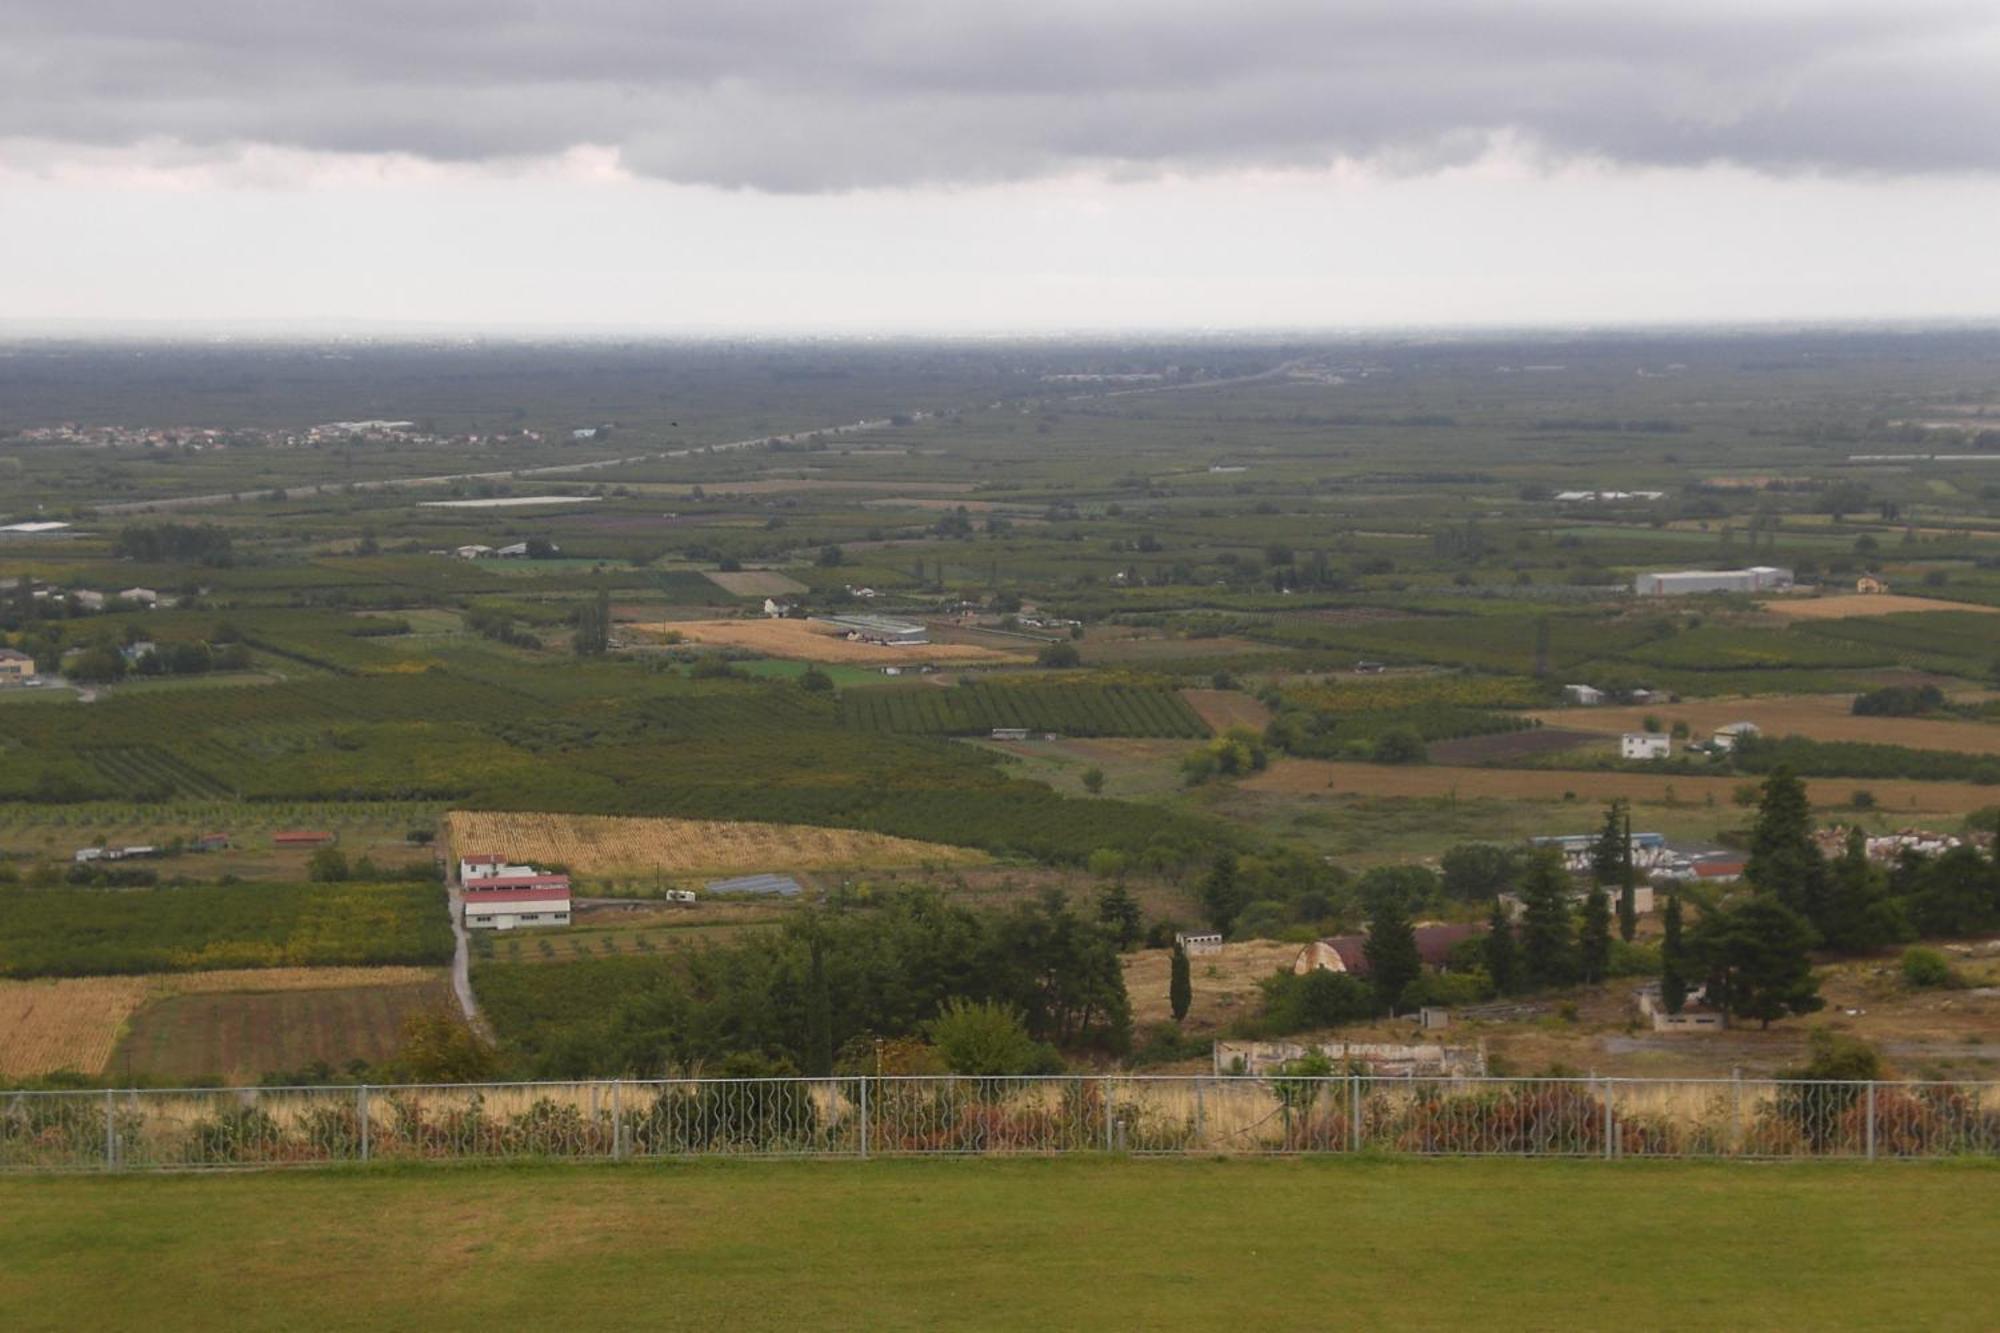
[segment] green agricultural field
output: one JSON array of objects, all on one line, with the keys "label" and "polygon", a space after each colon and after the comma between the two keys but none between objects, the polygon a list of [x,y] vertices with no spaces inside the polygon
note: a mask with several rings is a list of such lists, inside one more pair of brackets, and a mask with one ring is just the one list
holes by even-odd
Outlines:
[{"label": "green agricultural field", "polygon": [[435,963],[449,959],[453,945],[441,887],[434,883],[370,884],[342,883],[291,885],[240,883],[134,889],[0,888],[0,974],[13,977],[76,976],[263,967]]},{"label": "green agricultural field", "polygon": [[202,1177],[0,1180],[11,1243],[0,1287],[10,1326],[22,1330],[218,1325],[247,1329],[571,1327],[989,1329],[1343,1326],[1530,1329],[1615,1324],[1636,1328],[1987,1328],[1992,1320],[1990,1256],[2000,1237],[1995,1171],[1984,1165],[1754,1167],[1665,1163],[1389,1162],[1324,1160],[1262,1162],[1020,1161],[737,1163],[610,1168],[416,1169]]}]

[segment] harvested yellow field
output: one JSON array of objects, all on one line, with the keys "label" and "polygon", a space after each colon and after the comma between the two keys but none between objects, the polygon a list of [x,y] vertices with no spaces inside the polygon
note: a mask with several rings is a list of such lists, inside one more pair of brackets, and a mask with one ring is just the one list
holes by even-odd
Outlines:
[{"label": "harvested yellow field", "polygon": [[805,585],[780,572],[771,570],[740,570],[736,571],[704,571],[704,577],[731,594],[743,596],[779,597],[807,592]]},{"label": "harvested yellow field", "polygon": [[1704,739],[1722,726],[1741,721],[1753,722],[1768,736],[1797,735],[1824,741],[1865,742],[1978,754],[2000,754],[2000,724],[1959,719],[1854,716],[1851,710],[1853,694],[1833,694],[1704,699],[1668,705],[1549,710],[1535,714],[1545,725],[1610,735],[1643,729],[1645,719],[1652,716],[1668,726],[1685,720],[1695,739]]},{"label": "harvested yellow field", "polygon": [[[1593,804],[1616,796],[1651,805],[1730,804],[1737,789],[1754,778],[1655,775],[1635,772],[1535,770],[1429,765],[1382,765],[1284,758],[1238,784],[1241,790],[1279,794],[1559,801],[1568,793]],[[1808,779],[1809,798],[1821,806],[1844,806],[1857,788],[1872,792],[1882,813],[1964,814],[2000,802],[2000,788],[1972,783],[1853,779]]]},{"label": "harvested yellow field", "polygon": [[845,640],[829,627],[805,620],[769,618],[677,621],[633,626],[634,631],[662,635],[677,632],[687,642],[748,650],[768,656],[836,664],[883,665],[934,662],[1014,662],[1026,660],[1023,654],[963,644],[935,643],[919,646],[896,647]]},{"label": "harvested yellow field", "polygon": [[0,1077],[29,1078],[65,1069],[93,1075],[103,1070],[133,1016],[146,1005],[181,994],[358,988],[426,982],[444,976],[442,969],[413,967],[332,967],[312,968],[244,969],[199,973],[149,974],[136,976],[0,980]]},{"label": "harvested yellow field", "polygon": [[0,1076],[19,1078],[32,1077],[66,1069],[93,1075],[104,1067],[126,1023],[151,996],[147,978],[134,976],[0,981]]},{"label": "harvested yellow field", "polygon": [[541,813],[453,811],[444,820],[452,856],[496,853],[521,862],[562,865],[578,875],[648,872],[678,875],[976,864],[987,858],[975,850],[856,830],[753,822],[614,817]]},{"label": "harvested yellow field", "polygon": [[1833,596],[1780,598],[1760,603],[1765,611],[1787,619],[1810,620],[1881,616],[1894,613],[1963,611],[1981,613],[2000,613],[2000,607],[1889,593],[1874,594],[1846,594]]}]

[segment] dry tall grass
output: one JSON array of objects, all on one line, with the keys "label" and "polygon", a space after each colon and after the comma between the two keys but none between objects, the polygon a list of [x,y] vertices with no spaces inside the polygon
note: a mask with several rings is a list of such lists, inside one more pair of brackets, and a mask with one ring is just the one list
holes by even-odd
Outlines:
[{"label": "dry tall grass", "polygon": [[527,813],[453,811],[444,820],[453,855],[497,853],[522,862],[561,864],[578,875],[653,871],[676,875],[742,872],[974,864],[985,860],[984,854],[968,849],[854,830],[768,823]]}]

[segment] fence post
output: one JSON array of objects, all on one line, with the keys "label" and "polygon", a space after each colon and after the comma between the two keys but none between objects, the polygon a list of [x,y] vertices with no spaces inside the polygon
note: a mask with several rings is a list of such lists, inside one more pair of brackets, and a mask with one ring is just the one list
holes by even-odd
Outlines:
[{"label": "fence post", "polygon": [[1204,1080],[1200,1076],[1196,1076],[1194,1084],[1196,1107],[1194,1145],[1198,1150],[1206,1145]]},{"label": "fence post", "polygon": [[870,1148],[870,1102],[869,1091],[870,1079],[865,1075],[860,1078],[859,1098],[860,1119],[859,1155],[862,1160],[868,1160]]},{"label": "fence post", "polygon": [[359,1160],[364,1163],[370,1160],[371,1141],[370,1109],[369,1105],[368,1086],[364,1083],[356,1088],[356,1108],[359,1143]]},{"label": "fence post", "polygon": [[1351,1069],[1348,1076],[1349,1146],[1350,1152],[1359,1152],[1362,1148],[1361,1137],[1362,1125],[1360,1079],[1359,1072]]},{"label": "fence post", "polygon": [[1866,1141],[1866,1158],[1871,1161],[1876,1157],[1877,1123],[1877,1081],[1871,1080],[1867,1086]]},{"label": "fence post", "polygon": [[1108,1153],[1113,1150],[1112,1106],[1107,1076],[1100,1075],[1097,1079],[1104,1130],[1104,1150]]},{"label": "fence post", "polygon": [[624,1125],[622,1119],[622,1079],[614,1079],[611,1088],[611,1113],[613,1125],[613,1132],[611,1136],[611,1155],[614,1161],[623,1157],[623,1145]]},{"label": "fence post", "polygon": [[1604,1080],[1603,1091],[1603,1120],[1604,1124],[1603,1145],[1603,1155],[1609,1161],[1615,1154],[1615,1109],[1613,1095],[1615,1080],[1608,1077]]},{"label": "fence post", "polygon": [[1742,1096],[1742,1072],[1740,1067],[1736,1067],[1732,1069],[1731,1086],[1731,1112],[1730,1147],[1733,1155],[1743,1155]]},{"label": "fence post", "polygon": [[117,1170],[117,1145],[116,1136],[115,1097],[113,1091],[107,1087],[104,1096],[105,1131],[104,1144],[105,1170]]}]

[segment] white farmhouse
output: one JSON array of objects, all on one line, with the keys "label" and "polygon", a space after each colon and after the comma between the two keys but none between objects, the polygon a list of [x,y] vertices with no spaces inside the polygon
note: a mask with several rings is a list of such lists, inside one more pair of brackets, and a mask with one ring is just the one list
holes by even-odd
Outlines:
[{"label": "white farmhouse", "polygon": [[1621,736],[1621,759],[1651,761],[1670,758],[1672,750],[1671,737],[1663,733],[1645,732],[1628,732]]}]

